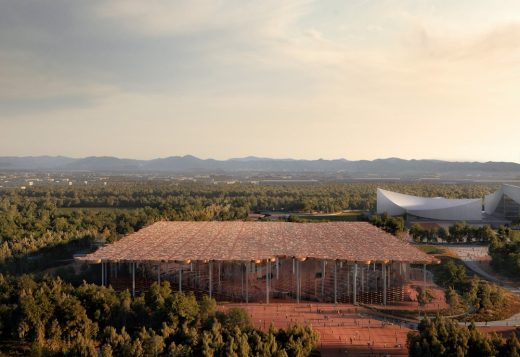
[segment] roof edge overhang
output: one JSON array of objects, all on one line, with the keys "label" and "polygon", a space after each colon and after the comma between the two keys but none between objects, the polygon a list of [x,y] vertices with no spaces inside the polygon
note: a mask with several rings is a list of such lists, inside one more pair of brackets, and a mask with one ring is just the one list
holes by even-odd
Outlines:
[{"label": "roof edge overhang", "polygon": [[111,263],[173,263],[186,265],[191,263],[198,262],[208,263],[209,262],[240,262],[245,263],[252,262],[261,263],[268,260],[273,262],[273,259],[280,258],[293,258],[300,261],[315,260],[335,261],[339,262],[355,264],[390,264],[396,262],[400,263],[421,264],[439,264],[441,261],[435,258],[424,260],[420,259],[411,261],[409,260],[403,260],[389,259],[385,260],[377,259],[355,260],[338,258],[310,257],[293,257],[282,255],[278,256],[253,259],[216,259],[212,258],[204,259],[173,260],[153,259],[113,259],[91,258],[87,256],[74,258],[74,260],[90,264]]}]

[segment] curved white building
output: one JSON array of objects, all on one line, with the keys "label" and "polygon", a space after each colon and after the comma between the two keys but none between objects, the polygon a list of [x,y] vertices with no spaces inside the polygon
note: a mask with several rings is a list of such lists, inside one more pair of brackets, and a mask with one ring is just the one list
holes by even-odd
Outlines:
[{"label": "curved white building", "polygon": [[459,199],[433,198],[413,196],[385,190],[377,188],[377,214],[387,213],[394,216],[408,214],[423,218],[438,220],[463,221],[482,221],[482,199]]},{"label": "curved white building", "polygon": [[519,218],[520,212],[520,187],[511,185],[503,184],[499,190],[486,196],[484,202],[484,209],[487,214],[497,216],[501,216],[510,219],[515,219]]}]

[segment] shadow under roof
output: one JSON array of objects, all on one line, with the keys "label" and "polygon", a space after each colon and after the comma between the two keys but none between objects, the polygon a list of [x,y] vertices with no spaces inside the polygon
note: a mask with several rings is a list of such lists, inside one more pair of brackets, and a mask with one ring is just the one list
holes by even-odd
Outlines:
[{"label": "shadow under roof", "polygon": [[126,261],[134,262],[203,261],[209,260],[222,261],[244,261],[263,260],[276,257],[288,257],[367,262],[397,261],[415,263],[436,263],[436,259],[388,233],[366,222],[337,222],[315,223],[222,221],[196,222],[192,221],[161,221],[144,228],[79,259],[88,262]]}]

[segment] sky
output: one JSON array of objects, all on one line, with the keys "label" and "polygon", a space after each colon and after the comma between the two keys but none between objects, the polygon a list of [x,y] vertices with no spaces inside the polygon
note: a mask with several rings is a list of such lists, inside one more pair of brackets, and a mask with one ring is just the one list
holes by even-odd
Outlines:
[{"label": "sky", "polygon": [[59,155],[78,157],[107,155],[127,158],[146,159],[189,154],[204,158],[222,159],[247,156],[307,159],[370,159],[391,157],[469,161],[520,161],[520,0],[336,0],[188,1],[148,0],[0,0],[0,156]]}]

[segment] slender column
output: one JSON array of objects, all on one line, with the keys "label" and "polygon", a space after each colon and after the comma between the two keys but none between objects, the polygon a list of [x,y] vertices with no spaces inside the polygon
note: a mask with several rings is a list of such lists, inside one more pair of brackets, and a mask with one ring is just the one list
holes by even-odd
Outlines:
[{"label": "slender column", "polygon": [[370,265],[368,263],[366,270],[366,282],[365,280],[366,286],[365,291],[369,292],[370,291],[369,280]]},{"label": "slender column", "polygon": [[212,298],[212,276],[213,271],[212,267],[213,267],[212,261],[211,261],[207,264],[209,264],[209,297]]},{"label": "slender column", "polygon": [[[243,298],[244,295],[244,269],[240,269],[241,283],[241,294]],[[234,268],[233,270],[235,270]]]},{"label": "slender column", "polygon": [[322,262],[322,269],[321,286],[321,294],[322,298],[324,296],[324,292],[325,276],[326,271],[325,268],[326,263],[324,259]]},{"label": "slender column", "polygon": [[347,284],[346,282],[347,288],[347,296],[350,297],[350,267],[348,263],[349,262],[346,262],[347,276]]},{"label": "slender column", "polygon": [[334,303],[337,304],[337,263],[338,262],[334,261]]},{"label": "slender column", "polygon": [[361,283],[361,291],[363,294],[364,290],[364,277],[363,266],[360,267]]},{"label": "slender column", "polygon": [[132,264],[132,297],[135,297],[135,262],[130,264]]},{"label": "slender column", "polygon": [[382,271],[383,289],[383,305],[386,305],[387,303],[387,285],[386,268],[386,264],[384,263],[382,263]]},{"label": "slender column", "polygon": [[297,268],[297,264],[294,258],[293,259],[293,274],[295,277],[294,281],[295,285],[295,291],[296,299],[298,302],[298,279]]},{"label": "slender column", "polygon": [[356,262],[354,265],[354,269],[353,288],[353,304],[356,305],[357,303],[357,281],[358,265]]},{"label": "slender column", "polygon": [[246,286],[246,303],[250,302],[249,301],[249,286],[248,282],[249,278],[249,269],[250,263],[246,263],[246,268],[245,266],[246,274],[245,282]]},{"label": "slender column", "polygon": [[104,280],[105,276],[104,271],[104,264],[102,261],[101,266],[101,286],[104,287]]},{"label": "slender column", "polygon": [[197,288],[200,288],[200,272],[201,274],[200,269],[200,262],[198,262],[196,266],[196,284]]},{"label": "slender column", "polygon": [[300,301],[300,260],[296,261],[296,287],[297,303],[301,302]]},{"label": "slender column", "polygon": [[161,280],[161,263],[159,263],[157,269],[157,277],[158,283],[160,286]]},{"label": "slender column", "polygon": [[182,267],[181,266],[179,270],[179,274],[178,291],[181,292],[182,292]]},{"label": "slender column", "polygon": [[295,271],[295,258],[292,258],[292,272],[294,275]]},{"label": "slender column", "polygon": [[218,267],[218,283],[219,293],[221,290],[221,264],[223,263],[219,262]]},{"label": "slender column", "polygon": [[301,302],[302,294],[302,263],[300,260],[298,269],[299,277],[299,290],[300,300]]},{"label": "slender column", "polygon": [[269,304],[269,288],[270,270],[270,261],[271,260],[267,259],[266,264],[266,304]]},{"label": "slender column", "polygon": [[278,281],[279,277],[279,268],[280,262],[278,256],[276,259],[276,278]]},{"label": "slender column", "polygon": [[387,278],[388,288],[391,287],[391,283],[392,269],[392,263],[388,266],[387,273]]},{"label": "slender column", "polygon": [[370,292],[370,278],[369,280],[370,276],[370,264],[368,264],[366,270],[366,291],[369,292]]},{"label": "slender column", "polygon": [[300,261],[298,261],[298,278],[299,296],[299,300],[301,303],[302,287],[302,282],[301,278],[302,274],[302,262]]}]

